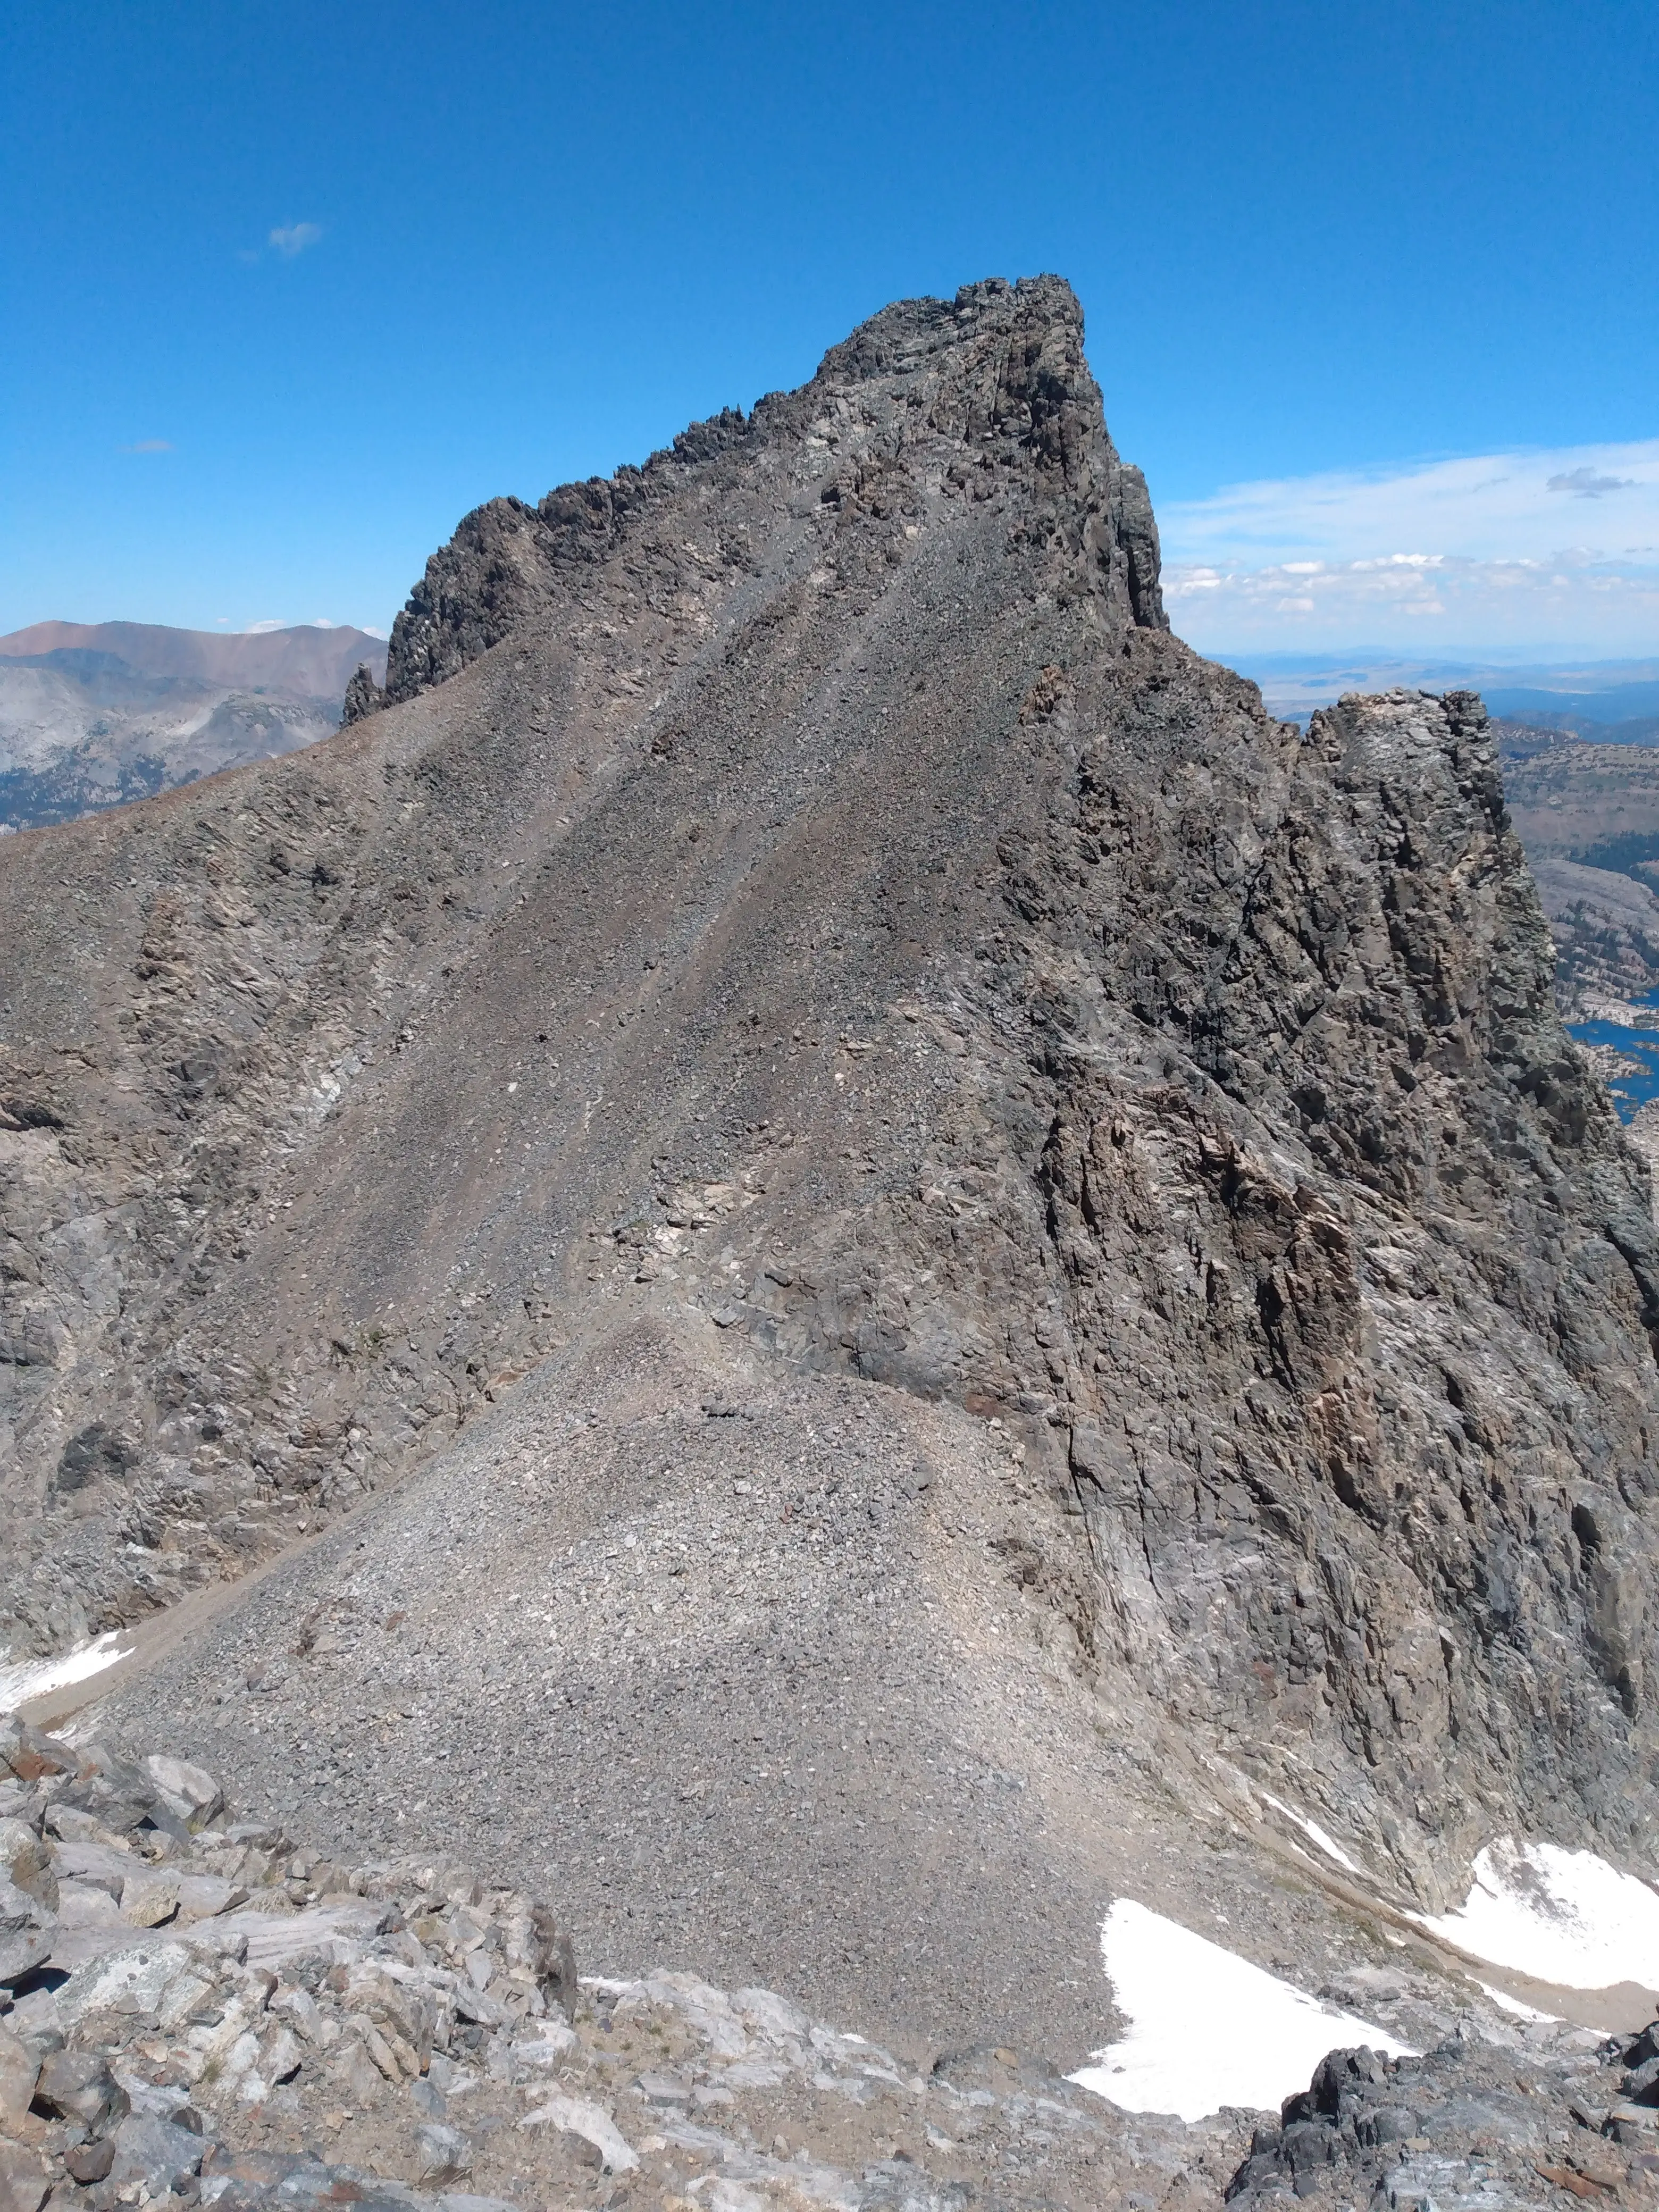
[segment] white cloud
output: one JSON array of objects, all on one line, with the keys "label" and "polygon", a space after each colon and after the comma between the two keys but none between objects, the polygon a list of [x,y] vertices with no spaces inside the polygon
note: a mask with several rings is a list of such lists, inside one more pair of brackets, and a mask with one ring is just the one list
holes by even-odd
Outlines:
[{"label": "white cloud", "polygon": [[269,234],[268,244],[283,258],[292,259],[321,239],[323,232],[320,227],[312,222],[303,222],[285,228],[273,228]]},{"label": "white cloud", "polygon": [[1230,486],[1209,499],[1165,505],[1158,514],[1166,555],[1166,594],[1176,629],[1206,649],[1247,647],[1270,650],[1360,641],[1410,650],[1558,647],[1568,651],[1650,652],[1659,635],[1659,439],[1633,443],[1474,457],[1376,472],[1340,472]]},{"label": "white cloud", "polygon": [[173,452],[174,448],[171,441],[158,437],[139,441],[132,444],[124,447],[120,450],[128,454],[151,454]]},{"label": "white cloud", "polygon": [[[269,634],[281,630],[307,627],[313,627],[324,630],[350,627],[346,623],[334,622],[328,618],[319,617],[312,618],[309,623],[276,618],[261,619],[244,625],[240,634],[252,635]],[[386,636],[384,632],[367,626],[363,626],[365,634],[378,638]]]}]

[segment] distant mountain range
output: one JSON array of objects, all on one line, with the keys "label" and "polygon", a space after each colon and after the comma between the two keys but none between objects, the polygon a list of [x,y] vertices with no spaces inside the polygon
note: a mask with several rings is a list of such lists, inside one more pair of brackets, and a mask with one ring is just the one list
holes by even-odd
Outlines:
[{"label": "distant mountain range", "polygon": [[338,727],[346,684],[360,663],[367,663],[378,681],[385,675],[386,642],[361,629],[311,625],[231,635],[122,622],[89,625],[46,621],[0,638],[0,834],[60,822],[313,743]]},{"label": "distant mountain range", "polygon": [[1592,737],[1595,743],[1651,744],[1659,738],[1659,661],[1629,661],[1519,665],[1477,659],[1427,660],[1358,650],[1342,655],[1279,653],[1242,656],[1235,665],[1259,684],[1270,712],[1304,724],[1312,710],[1350,693],[1370,693],[1401,687],[1442,695],[1452,690],[1478,690],[1493,715],[1540,729]]},{"label": "distant mountain range", "polygon": [[1568,1014],[1583,1019],[1607,999],[1641,999],[1659,986],[1659,760],[1650,757],[1653,741],[1615,740],[1613,728],[1587,725],[1595,742],[1581,742],[1567,730],[1540,732],[1506,720],[1498,725],[1506,799],[1516,830],[1523,842],[1554,937],[1558,957],[1557,994]]},{"label": "distant mountain range", "polygon": [[1474,659],[1429,660],[1358,649],[1345,654],[1268,654],[1241,659],[1240,669],[1259,684],[1269,711],[1306,726],[1313,712],[1346,695],[1398,688],[1437,695],[1460,690],[1479,691],[1491,713],[1511,821],[1524,847],[1555,941],[1558,1000],[1570,1019],[1583,1020],[1608,999],[1642,998],[1659,986],[1659,763],[1648,756],[1659,744],[1659,663],[1652,660],[1509,665]]}]

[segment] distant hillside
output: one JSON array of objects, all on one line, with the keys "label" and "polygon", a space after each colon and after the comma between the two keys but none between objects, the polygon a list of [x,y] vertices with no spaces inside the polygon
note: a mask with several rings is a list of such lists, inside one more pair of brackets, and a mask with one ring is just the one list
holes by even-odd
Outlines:
[{"label": "distant hillside", "polygon": [[346,684],[360,662],[383,677],[386,644],[359,629],[311,626],[232,636],[126,622],[88,625],[48,621],[0,638],[0,832],[40,827],[163,790],[234,765],[286,753],[325,737],[338,726]]},{"label": "distant hillside", "polygon": [[1569,1014],[1581,1014],[1598,997],[1639,997],[1659,986],[1659,759],[1651,749],[1630,744],[1585,744],[1571,735],[1502,724],[1504,781],[1511,817],[1528,854],[1558,947],[1558,991]]}]

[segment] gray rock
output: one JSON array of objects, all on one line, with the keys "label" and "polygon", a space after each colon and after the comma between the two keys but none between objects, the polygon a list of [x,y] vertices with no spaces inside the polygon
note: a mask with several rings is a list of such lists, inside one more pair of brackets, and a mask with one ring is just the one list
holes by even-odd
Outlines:
[{"label": "gray rock", "polygon": [[143,2184],[154,2199],[164,2197],[187,2177],[199,2172],[205,2148],[202,2135],[155,2115],[132,2112],[118,2122],[112,2132],[113,2154],[108,2179],[115,2191]]},{"label": "gray rock", "polygon": [[65,1784],[56,1800],[57,1804],[89,1814],[104,1828],[118,1834],[128,1834],[143,1823],[183,1833],[181,1826],[161,1803],[155,1785],[142,1770],[111,1754],[88,1749],[82,1771]]},{"label": "gray rock", "polygon": [[375,680],[371,668],[366,664],[360,664],[349,680],[345,690],[342,719],[342,726],[349,726],[380,709],[386,702],[386,693]]},{"label": "gray rock", "polygon": [[21,1931],[50,1923],[52,1916],[41,1905],[38,1899],[0,1875],[0,1935],[14,1936]]},{"label": "gray rock", "polygon": [[141,2115],[164,2118],[199,2135],[203,2132],[203,2118],[191,2101],[191,2091],[179,2084],[150,2081],[133,2073],[112,2069],[121,2089],[126,2094],[131,2111]]},{"label": "gray rock", "polygon": [[34,2094],[35,2103],[46,2112],[76,2122],[94,2135],[102,2135],[130,2112],[130,2098],[115,2078],[106,2059],[98,2052],[61,2049],[48,2054],[41,2066]]},{"label": "gray rock", "polygon": [[466,2138],[455,2128],[434,2120],[417,2127],[414,2132],[414,2145],[418,2179],[423,2185],[433,2186],[467,2175],[471,2171],[471,2150]]},{"label": "gray rock", "polygon": [[40,2057],[3,2022],[0,2021],[0,2127],[18,2121],[29,2108],[40,2072]]},{"label": "gray rock", "polygon": [[37,2154],[22,2145],[0,2139],[0,2212],[38,2212],[47,2194],[52,2179]]},{"label": "gray rock", "polygon": [[52,1936],[33,1929],[24,1929],[8,1933],[0,1933],[0,1984],[15,1984],[22,1981],[50,1957],[52,1948]]},{"label": "gray rock", "polygon": [[139,1865],[131,1871],[123,1883],[120,1898],[120,1917],[132,1927],[156,1928],[173,1919],[179,1911],[179,1897],[178,1877],[164,1869]]},{"label": "gray rock", "polygon": [[677,2076],[659,2071],[651,2071],[640,2075],[633,2086],[646,2102],[665,2105],[687,2105],[692,2094],[692,2084]]},{"label": "gray rock", "polygon": [[[48,1850],[44,1841],[40,1820],[9,1815],[0,1818],[0,1875],[51,1911],[56,1909],[56,1879]],[[0,1902],[0,1914],[6,1909]],[[44,1814],[43,1803],[37,1809]]]},{"label": "gray rock", "polygon": [[64,2153],[64,2167],[71,2179],[84,2185],[94,2185],[106,2179],[109,2175],[114,2159],[115,2146],[112,2136],[70,2145]]},{"label": "gray rock", "polygon": [[416,2077],[410,2085],[410,2096],[418,2109],[431,2120],[441,2121],[446,2118],[447,2108],[447,2100],[435,2081],[424,2077]]},{"label": "gray rock", "polygon": [[154,1753],[143,1760],[144,1770],[174,1813],[194,1828],[205,1825],[223,1808],[223,1790],[216,1778],[198,1765]]}]

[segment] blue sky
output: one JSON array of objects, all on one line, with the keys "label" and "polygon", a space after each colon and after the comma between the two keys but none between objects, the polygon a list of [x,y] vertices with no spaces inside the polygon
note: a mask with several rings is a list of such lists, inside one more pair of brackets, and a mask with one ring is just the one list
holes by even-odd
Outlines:
[{"label": "blue sky", "polygon": [[[638,459],[692,418],[806,377],[826,347],[889,298],[1054,269],[1077,284],[1115,438],[1146,470],[1169,543],[1178,625],[1206,647],[1351,644],[1659,650],[1659,13],[1650,5],[1488,0],[1193,0],[1187,5],[640,5],[148,0],[21,0],[8,9],[1,86],[0,631],[50,616],[229,626],[320,617],[386,628],[427,555],[470,505]],[[1366,580],[1415,560],[1430,586],[1391,592]]]}]

